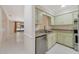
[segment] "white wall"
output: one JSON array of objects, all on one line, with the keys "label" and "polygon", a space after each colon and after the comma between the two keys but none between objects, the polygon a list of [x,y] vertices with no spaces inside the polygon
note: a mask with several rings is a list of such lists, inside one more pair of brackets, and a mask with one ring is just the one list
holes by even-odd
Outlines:
[{"label": "white wall", "polygon": [[25,16],[24,23],[24,31],[25,37],[24,35],[25,40],[24,40],[27,53],[31,53],[32,54],[33,53],[34,55],[35,51],[35,19],[34,14],[35,16],[34,10],[34,6],[28,5],[29,6],[24,6],[24,18]]},{"label": "white wall", "polygon": [[[3,29],[2,28],[2,15],[1,6],[0,9],[0,43],[1,43],[2,37],[2,33]],[[0,44],[0,45],[1,45],[2,44]]]}]

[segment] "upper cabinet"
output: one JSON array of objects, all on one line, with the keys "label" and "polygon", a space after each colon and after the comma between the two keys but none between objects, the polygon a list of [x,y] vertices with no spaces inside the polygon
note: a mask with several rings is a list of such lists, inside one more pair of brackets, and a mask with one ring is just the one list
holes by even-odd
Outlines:
[{"label": "upper cabinet", "polygon": [[46,18],[46,21],[48,17],[49,25],[54,25],[54,16],[53,16],[48,13],[43,11],[36,8],[35,11],[35,19],[36,17],[35,22],[37,25],[41,25],[44,20],[44,23]]},{"label": "upper cabinet", "polygon": [[70,24],[74,24],[74,20],[78,18],[78,11],[73,11],[75,12],[72,12],[60,15],[56,16],[55,17],[55,24],[58,25],[65,25]]},{"label": "upper cabinet", "polygon": [[58,25],[64,25],[73,24],[73,18],[72,13],[70,13],[61,15],[55,17],[55,24]]},{"label": "upper cabinet", "polygon": [[53,15],[51,18],[51,25],[55,25],[55,19]]},{"label": "upper cabinet", "polygon": [[73,13],[73,18],[76,19],[78,18],[78,11],[74,12]]}]

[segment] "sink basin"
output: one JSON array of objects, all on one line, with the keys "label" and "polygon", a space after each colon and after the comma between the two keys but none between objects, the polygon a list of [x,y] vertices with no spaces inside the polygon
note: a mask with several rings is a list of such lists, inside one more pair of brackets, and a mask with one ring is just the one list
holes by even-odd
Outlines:
[{"label": "sink basin", "polygon": [[42,31],[36,31],[35,33],[35,37],[46,35],[46,33],[43,29]]},{"label": "sink basin", "polygon": [[35,37],[46,35],[48,33],[52,32],[52,30],[39,30],[35,32]]}]

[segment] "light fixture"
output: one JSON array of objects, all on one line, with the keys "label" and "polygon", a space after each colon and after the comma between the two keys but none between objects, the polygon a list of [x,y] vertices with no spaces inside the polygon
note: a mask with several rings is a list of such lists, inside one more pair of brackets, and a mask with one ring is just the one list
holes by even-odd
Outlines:
[{"label": "light fixture", "polygon": [[67,5],[61,5],[61,7],[65,7]]}]

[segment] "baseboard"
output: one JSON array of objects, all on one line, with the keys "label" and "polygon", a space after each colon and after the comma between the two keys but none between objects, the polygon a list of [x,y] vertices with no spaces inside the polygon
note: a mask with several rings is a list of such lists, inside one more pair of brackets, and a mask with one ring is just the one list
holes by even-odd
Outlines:
[{"label": "baseboard", "polygon": [[50,47],[47,51],[51,50],[51,48],[57,44],[59,44],[72,49],[74,50],[74,48],[72,47],[70,47],[66,45],[56,42],[55,44]]},{"label": "baseboard", "polygon": [[68,47],[72,49],[74,49],[74,48],[63,44],[58,42],[55,43],[62,45],[66,47]]}]

